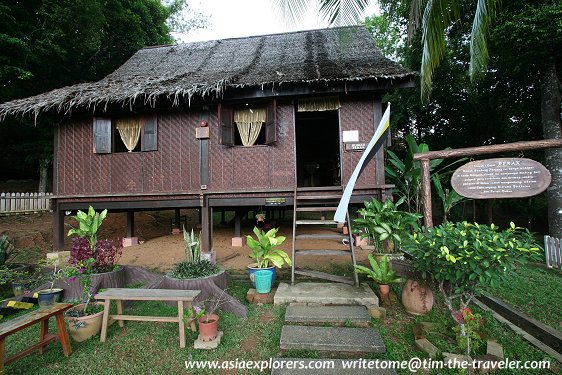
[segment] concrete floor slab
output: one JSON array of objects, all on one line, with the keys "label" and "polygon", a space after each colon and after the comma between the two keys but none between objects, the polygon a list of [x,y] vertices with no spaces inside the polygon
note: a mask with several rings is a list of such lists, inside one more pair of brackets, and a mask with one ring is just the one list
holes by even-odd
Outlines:
[{"label": "concrete floor slab", "polygon": [[343,324],[349,322],[355,324],[366,324],[370,323],[371,319],[366,307],[356,305],[358,306],[288,306],[285,313],[285,322],[296,323],[332,323]]}]

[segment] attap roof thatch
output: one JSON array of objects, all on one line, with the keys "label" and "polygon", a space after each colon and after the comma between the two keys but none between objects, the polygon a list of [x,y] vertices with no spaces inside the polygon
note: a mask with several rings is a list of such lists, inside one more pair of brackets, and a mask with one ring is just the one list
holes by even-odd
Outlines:
[{"label": "attap roof thatch", "polygon": [[140,50],[118,69],[98,82],[73,85],[28,98],[16,100],[0,104],[0,118],[10,114],[20,115],[31,113],[35,115],[45,111],[69,112],[73,108],[82,107],[93,108],[113,103],[127,105],[137,102],[152,104],[158,98],[165,96],[176,105],[183,98],[190,100],[193,95],[220,97],[225,89],[251,86],[260,87],[285,83],[349,81],[371,79],[395,79],[412,77],[414,75],[396,63],[384,58],[376,46],[370,33],[363,26],[356,26],[229,39],[147,48]]}]

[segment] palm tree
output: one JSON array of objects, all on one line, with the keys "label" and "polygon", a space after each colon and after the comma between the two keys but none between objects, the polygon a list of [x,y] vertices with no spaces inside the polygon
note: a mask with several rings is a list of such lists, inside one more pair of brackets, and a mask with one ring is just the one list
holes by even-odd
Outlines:
[{"label": "palm tree", "polygon": [[[478,80],[486,71],[489,59],[487,40],[495,16],[500,10],[501,0],[411,0],[408,30],[410,36],[421,26],[423,48],[420,74],[422,102],[427,102],[431,93],[433,74],[443,59],[446,49],[446,32],[449,27],[460,20],[462,6],[476,5],[470,40],[470,59],[469,74],[472,80]],[[293,21],[304,15],[310,3],[318,4],[322,16],[332,24],[340,25],[357,23],[370,1],[366,0],[318,0],[314,2],[306,0],[272,0],[285,18]],[[553,56],[542,63],[541,82],[541,119],[544,139],[562,139],[562,132],[560,121],[561,93],[555,60]],[[546,150],[546,165],[552,176],[551,186],[548,190],[548,205],[549,231],[552,236],[560,237],[562,233],[562,194],[562,148]]]}]

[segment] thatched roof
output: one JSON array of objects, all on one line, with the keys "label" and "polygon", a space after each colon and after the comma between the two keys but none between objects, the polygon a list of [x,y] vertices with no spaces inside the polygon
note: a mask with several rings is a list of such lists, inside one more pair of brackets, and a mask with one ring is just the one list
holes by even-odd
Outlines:
[{"label": "thatched roof", "polygon": [[356,26],[210,41],[146,48],[140,50],[118,69],[96,83],[83,83],[58,89],[32,97],[0,104],[0,118],[9,115],[37,114],[47,111],[67,112],[78,107],[93,109],[115,103],[130,105],[137,103],[153,104],[157,98],[165,97],[176,105],[183,99],[191,100],[194,95],[220,97],[227,88],[276,86],[287,83],[298,83],[348,81],[371,79],[394,79],[409,78],[414,75],[396,63],[384,58],[367,29],[361,26]]}]

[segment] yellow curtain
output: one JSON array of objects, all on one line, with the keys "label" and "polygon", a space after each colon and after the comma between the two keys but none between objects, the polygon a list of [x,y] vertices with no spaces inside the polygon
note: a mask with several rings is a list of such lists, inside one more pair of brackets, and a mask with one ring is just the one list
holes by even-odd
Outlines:
[{"label": "yellow curtain", "polygon": [[341,105],[338,97],[317,97],[315,98],[299,99],[297,112],[322,111],[327,111],[341,109]]},{"label": "yellow curtain", "polygon": [[248,108],[246,109],[234,110],[234,122],[236,123],[242,142],[243,146],[250,146],[254,145],[261,131],[262,123],[266,121],[266,112],[265,108],[252,109]]},{"label": "yellow curtain", "polygon": [[133,151],[137,145],[140,137],[141,130],[141,126],[140,117],[133,117],[129,118],[122,118],[117,120],[116,125],[122,140],[129,152]]},{"label": "yellow curtain", "polygon": [[262,122],[236,122],[237,127],[243,144],[245,146],[250,146],[254,145],[260,133],[262,125]]}]

